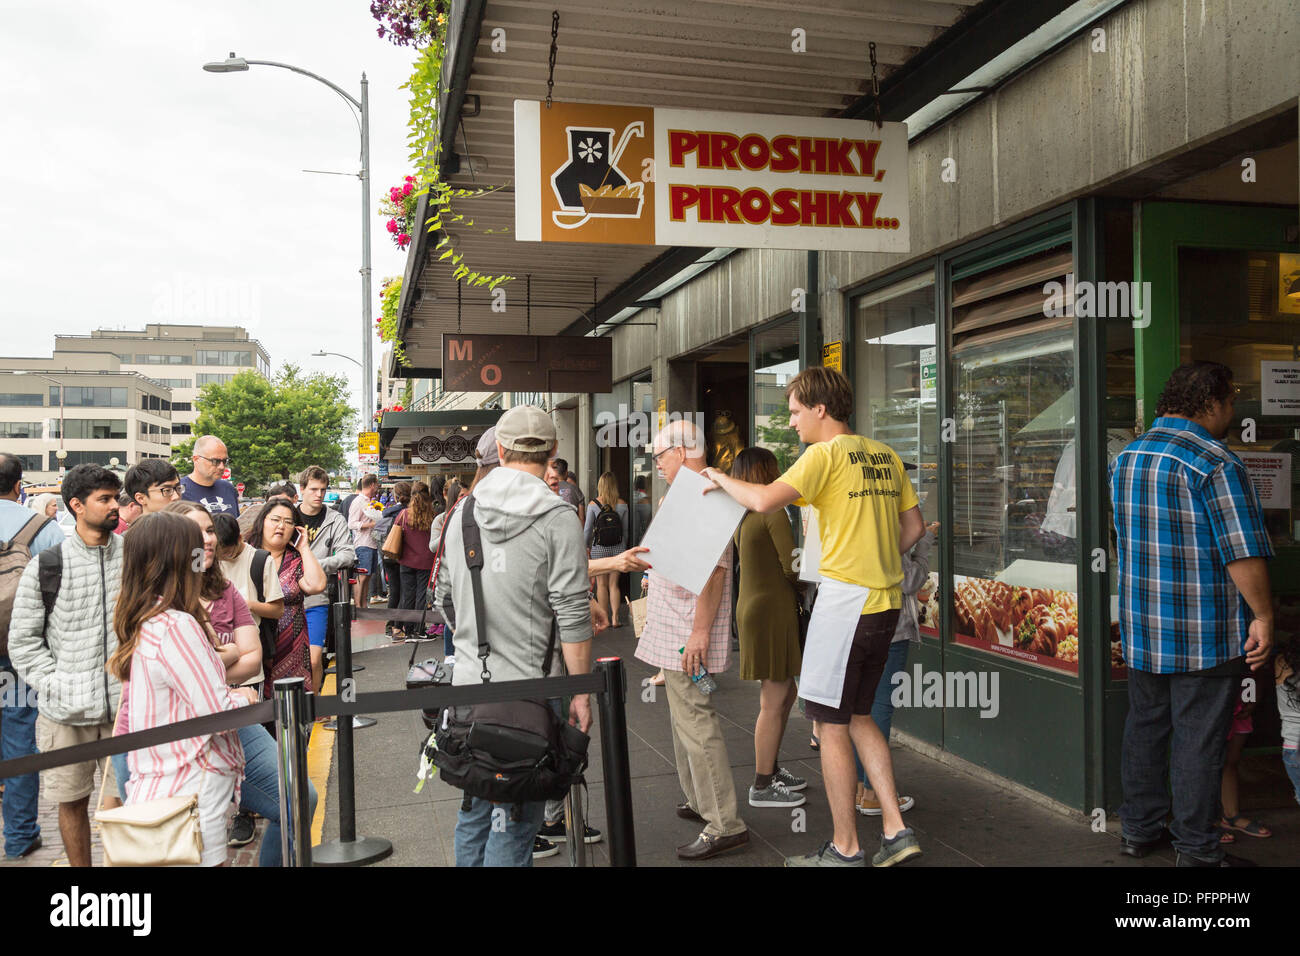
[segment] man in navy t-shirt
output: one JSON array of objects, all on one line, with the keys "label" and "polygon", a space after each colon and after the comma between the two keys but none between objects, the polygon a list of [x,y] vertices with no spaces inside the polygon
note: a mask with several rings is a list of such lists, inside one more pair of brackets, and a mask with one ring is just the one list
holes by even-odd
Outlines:
[{"label": "man in navy t-shirt", "polygon": [[227,449],[223,442],[214,436],[206,435],[198,439],[194,444],[192,458],[194,465],[192,473],[181,479],[182,499],[200,503],[212,514],[226,513],[239,517],[238,493],[230,482],[220,477],[223,471],[230,463]]}]

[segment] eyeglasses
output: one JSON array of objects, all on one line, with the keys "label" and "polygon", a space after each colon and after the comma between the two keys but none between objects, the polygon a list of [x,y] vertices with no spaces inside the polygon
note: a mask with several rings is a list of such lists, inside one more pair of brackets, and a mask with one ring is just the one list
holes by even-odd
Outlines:
[{"label": "eyeglasses", "polygon": [[181,495],[181,486],[178,482],[173,484],[157,485],[152,487],[148,490],[148,494],[152,495],[155,491],[165,498],[179,498]]},{"label": "eyeglasses", "polygon": [[684,446],[674,445],[664,449],[652,456],[654,461],[658,463],[661,456],[672,450],[679,448],[684,448]]},{"label": "eyeglasses", "polygon": [[219,467],[229,467],[232,463],[232,459],[228,457],[224,458],[213,458],[206,456],[198,455],[194,455],[193,458],[202,458]]},{"label": "eyeglasses", "polygon": [[279,527],[280,526],[292,526],[294,522],[292,518],[284,518],[272,516],[266,519],[266,523]]}]

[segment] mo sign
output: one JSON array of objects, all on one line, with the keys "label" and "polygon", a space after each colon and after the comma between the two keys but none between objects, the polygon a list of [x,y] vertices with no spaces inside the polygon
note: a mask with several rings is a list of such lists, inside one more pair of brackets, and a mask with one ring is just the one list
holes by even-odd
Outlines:
[{"label": "mo sign", "polygon": [[445,391],[516,391],[609,393],[612,387],[612,339],[608,337],[444,334],[442,338],[442,375]]}]

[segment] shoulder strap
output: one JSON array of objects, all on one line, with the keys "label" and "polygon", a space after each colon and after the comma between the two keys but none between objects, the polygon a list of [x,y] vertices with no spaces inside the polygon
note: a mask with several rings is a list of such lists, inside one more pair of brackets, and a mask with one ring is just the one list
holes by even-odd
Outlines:
[{"label": "shoulder strap", "polygon": [[61,585],[62,565],[62,545],[43,550],[38,556],[38,579],[47,620],[52,611]]},{"label": "shoulder strap", "polygon": [[491,675],[487,667],[487,659],[490,654],[490,647],[487,640],[485,605],[481,576],[484,563],[480,531],[473,517],[474,505],[474,496],[469,496],[465,501],[462,513],[462,533],[467,565],[471,579],[479,659],[482,665],[481,680],[489,683]]},{"label": "shoulder strap", "polygon": [[270,556],[270,552],[262,549],[255,549],[250,568],[252,578],[258,601],[262,603],[266,601],[264,590],[264,572],[266,563]]},{"label": "shoulder strap", "polygon": [[34,514],[22,528],[9,542],[9,546],[18,545],[30,550],[31,545],[35,539],[54,519],[42,515]]}]

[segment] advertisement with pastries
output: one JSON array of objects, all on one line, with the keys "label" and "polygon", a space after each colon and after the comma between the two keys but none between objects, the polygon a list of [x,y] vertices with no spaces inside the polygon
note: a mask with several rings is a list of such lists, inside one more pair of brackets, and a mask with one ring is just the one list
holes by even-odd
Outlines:
[{"label": "advertisement with pastries", "polygon": [[[1023,586],[984,578],[956,575],[954,579],[954,641],[964,646],[974,647],[1036,665],[1077,675],[1080,638],[1077,593],[1066,590]],[[1108,635],[1111,669],[1113,678],[1124,678],[1124,664],[1113,607]],[[929,613],[937,626],[938,602],[932,598],[928,608],[923,609],[923,623]]]}]

